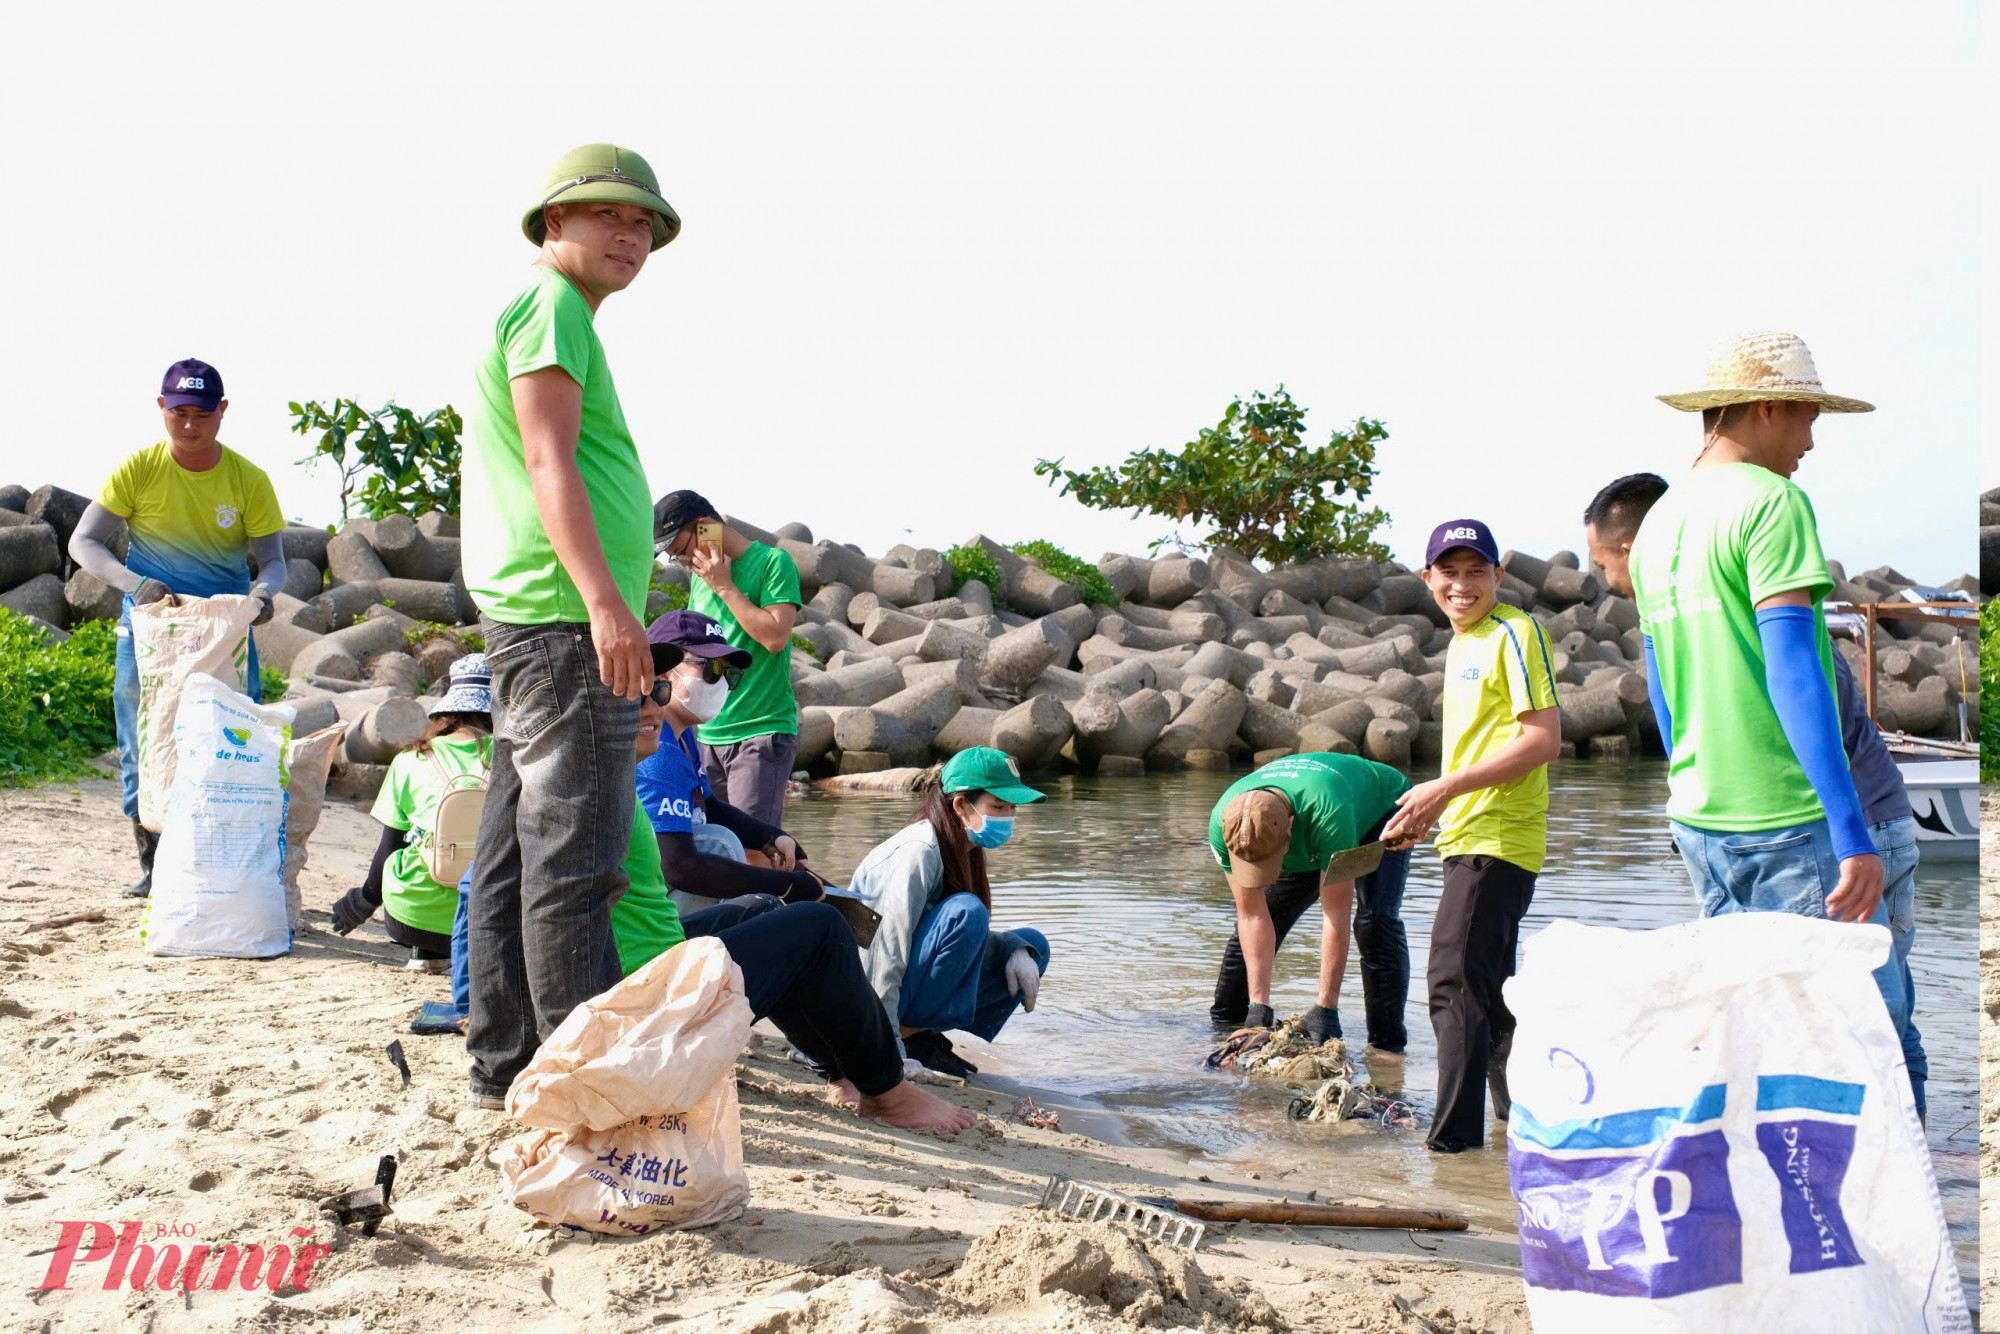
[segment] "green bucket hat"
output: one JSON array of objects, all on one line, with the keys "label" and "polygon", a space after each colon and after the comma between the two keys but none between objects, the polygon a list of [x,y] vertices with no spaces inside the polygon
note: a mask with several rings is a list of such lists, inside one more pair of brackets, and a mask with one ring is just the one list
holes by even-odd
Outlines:
[{"label": "green bucket hat", "polygon": [[1016,761],[1001,751],[988,747],[973,747],[958,753],[944,766],[940,781],[941,790],[946,794],[974,791],[984,791],[1003,801],[1018,805],[1032,804],[1044,800],[1044,794],[1024,784]]},{"label": "green bucket hat", "polygon": [[682,226],[677,214],[660,193],[656,176],[646,160],[634,151],[609,144],[590,144],[568,152],[549,173],[543,188],[542,198],[523,215],[522,232],[539,247],[547,237],[543,210],[551,203],[602,201],[636,205],[654,212],[651,250],[656,251],[673,240]]}]

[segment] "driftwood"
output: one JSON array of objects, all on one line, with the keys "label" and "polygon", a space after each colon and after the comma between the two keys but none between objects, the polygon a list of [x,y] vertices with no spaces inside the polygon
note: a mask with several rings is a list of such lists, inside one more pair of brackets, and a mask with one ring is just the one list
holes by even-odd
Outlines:
[{"label": "driftwood", "polygon": [[1279,1202],[1246,1202],[1186,1200],[1175,1198],[1147,1202],[1170,1208],[1187,1216],[1211,1222],[1242,1222],[1344,1227],[1362,1227],[1460,1231],[1469,1227],[1466,1217],[1445,1211],[1385,1206],[1344,1205]]}]

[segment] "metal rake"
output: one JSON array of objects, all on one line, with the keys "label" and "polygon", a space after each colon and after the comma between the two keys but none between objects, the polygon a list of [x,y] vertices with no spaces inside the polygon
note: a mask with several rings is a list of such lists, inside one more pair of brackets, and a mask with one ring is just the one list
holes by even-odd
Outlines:
[{"label": "metal rake", "polygon": [[1149,1205],[1114,1191],[1083,1183],[1059,1173],[1047,1180],[1038,1207],[1073,1221],[1119,1223],[1146,1237],[1182,1246],[1191,1251],[1199,1247],[1207,1225],[1179,1213]]}]

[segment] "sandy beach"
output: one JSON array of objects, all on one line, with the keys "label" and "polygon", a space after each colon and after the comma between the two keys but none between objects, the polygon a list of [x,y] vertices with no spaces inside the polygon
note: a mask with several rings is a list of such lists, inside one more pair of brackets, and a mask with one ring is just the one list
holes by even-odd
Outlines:
[{"label": "sandy beach", "polygon": [[[558,1239],[497,1198],[494,1155],[520,1129],[502,1115],[465,1108],[463,1043],[406,1031],[420,1001],[446,997],[446,979],[410,973],[376,921],[344,939],[325,929],[327,905],[362,875],[377,828],[359,809],[329,806],[302,881],[311,929],[286,958],[263,961],[158,959],[143,953],[136,934],[141,904],[118,896],[133,863],[114,783],[96,779],[0,793],[0,1034],[15,1056],[0,1095],[0,1234],[8,1299],[0,1328],[56,1331],[310,1328],[391,1331],[507,1326],[517,1331],[684,1329],[770,1334],[1162,1328],[1411,1331],[1527,1330],[1514,1236],[1478,1228],[1461,1234],[1218,1226],[1194,1258],[1105,1229],[1053,1223],[1031,1207],[1054,1173],[1136,1194],[1428,1205],[1431,1201],[1345,1195],[1325,1178],[1235,1175],[1162,1151],[1124,1146],[1076,1108],[1054,1132],[1019,1122],[1012,1090],[947,1090],[984,1118],[955,1140],[888,1129],[830,1107],[765,1028],[737,1066],[752,1205],[739,1220],[708,1230],[630,1239]],[[141,1242],[330,1245],[305,1291],[105,1291],[106,1261],[75,1265],[67,1291],[40,1291],[65,1220],[144,1224]],[[317,1213],[352,1161],[385,1152],[400,1159],[393,1215],[372,1238]],[[408,1056],[409,1086],[384,1052],[394,1039]],[[103,917],[49,928],[36,923],[94,911]]]}]

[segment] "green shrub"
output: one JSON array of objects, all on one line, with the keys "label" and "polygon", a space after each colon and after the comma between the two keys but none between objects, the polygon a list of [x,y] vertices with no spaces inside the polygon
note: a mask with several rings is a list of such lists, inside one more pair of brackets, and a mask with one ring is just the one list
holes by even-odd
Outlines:
[{"label": "green shrub", "polygon": [[51,643],[44,633],[10,610],[0,609],[0,785],[25,786],[44,779],[72,776],[85,770],[89,759],[116,746],[112,696],[116,657],[115,626],[107,620],[83,623],[64,643]]},{"label": "green shrub", "polygon": [[1980,743],[1982,778],[1990,780],[2000,779],[2000,703],[1992,693],[2000,679],[2000,602],[1990,602],[1981,607],[1980,660]]},{"label": "green shrub", "polygon": [[289,688],[289,682],[283,673],[272,667],[265,666],[260,668],[261,702],[267,704],[281,702],[285,697]]},{"label": "green shrub", "polygon": [[1096,566],[1043,540],[1014,543],[1011,548],[1015,553],[1036,563],[1045,571],[1075,588],[1085,602],[1094,606],[1117,606],[1121,600]]},{"label": "green shrub", "polygon": [[790,637],[790,647],[804,651],[816,661],[822,661],[819,653],[811,641],[794,632]]},{"label": "green shrub", "polygon": [[940,596],[954,595],[966,581],[975,579],[985,584],[992,593],[997,607],[1001,599],[1000,576],[997,564],[983,548],[969,545],[959,545],[944,553],[953,571],[952,587]]},{"label": "green shrub", "polygon": [[663,615],[668,612],[686,609],[689,603],[689,590],[686,586],[664,582],[656,576],[651,585],[652,591],[661,593],[666,599],[667,606],[658,614]]},{"label": "green shrub", "polygon": [[412,654],[426,642],[441,638],[454,642],[467,653],[483,653],[484,643],[480,631],[449,626],[437,622],[417,621],[406,634],[406,641]]}]

